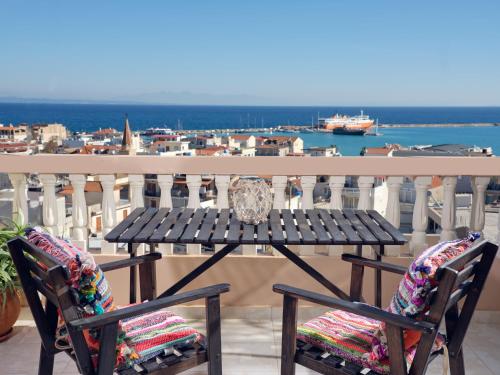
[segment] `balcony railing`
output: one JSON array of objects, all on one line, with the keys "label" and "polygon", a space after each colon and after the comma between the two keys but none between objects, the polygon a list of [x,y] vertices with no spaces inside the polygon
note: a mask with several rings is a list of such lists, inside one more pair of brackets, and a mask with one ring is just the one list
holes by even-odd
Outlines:
[{"label": "balcony railing", "polygon": [[[175,174],[185,174],[189,193],[187,206],[191,208],[200,207],[199,192],[203,175],[214,175],[217,191],[217,208],[227,208],[229,204],[228,190],[231,176],[271,176],[275,208],[281,209],[286,207],[285,193],[288,177],[300,177],[302,191],[301,208],[313,208],[313,193],[318,176],[328,176],[328,184],[331,191],[328,207],[342,210],[342,194],[347,176],[358,176],[359,199],[357,205],[359,209],[373,209],[373,191],[375,178],[384,178],[387,191],[387,201],[382,203],[384,216],[396,227],[400,227],[400,192],[404,176],[414,179],[415,196],[412,223],[412,230],[409,247],[410,254],[416,254],[426,246],[426,230],[428,226],[428,193],[434,176],[442,177],[443,196],[440,239],[445,240],[456,238],[456,221],[455,190],[458,176],[470,176],[473,193],[469,228],[475,231],[482,231],[485,224],[485,193],[491,178],[500,175],[500,162],[499,158],[437,157],[388,158],[384,157],[342,157],[338,158],[320,157],[311,158],[271,157],[240,158],[234,157],[178,157],[83,155],[60,155],[40,154],[36,155],[0,155],[0,172],[8,173],[14,189],[13,216],[28,223],[27,186],[26,182],[28,174],[38,174],[43,188],[43,224],[51,232],[59,234],[56,193],[56,175],[67,174],[73,187],[72,200],[72,239],[85,246],[89,233],[89,226],[84,188],[88,175],[96,176],[102,187],[102,231],[104,237],[117,223],[114,189],[117,175],[128,175],[131,209],[144,205],[145,176],[156,175],[160,191],[159,207],[172,207],[172,188]],[[102,253],[116,253],[116,245],[102,242]],[[317,250],[313,247],[299,246],[300,255],[314,255]],[[200,254],[200,245],[187,245],[188,254]],[[255,246],[245,246],[243,253],[256,254]],[[161,245],[161,250],[167,253],[172,251],[171,245]],[[339,251],[332,246],[327,252],[334,254]],[[399,255],[399,249],[392,249],[393,255]],[[500,218],[498,224],[500,233]]]}]

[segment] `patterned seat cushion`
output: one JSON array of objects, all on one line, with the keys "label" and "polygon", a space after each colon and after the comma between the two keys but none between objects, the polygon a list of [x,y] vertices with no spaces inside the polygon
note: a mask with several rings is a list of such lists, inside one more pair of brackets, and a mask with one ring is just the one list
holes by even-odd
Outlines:
[{"label": "patterned seat cushion", "polygon": [[[77,247],[70,242],[54,236],[39,227],[26,229],[26,234],[28,241],[49,254],[66,266],[70,274],[68,284],[72,289],[82,317],[102,314],[120,308],[114,304],[111,289],[101,269],[95,262],[92,254]],[[119,323],[119,331],[117,341],[117,360],[115,366],[122,369],[148,360],[165,351],[173,350],[173,346],[194,343],[202,337],[197,331],[187,325],[184,319],[168,311],[158,311],[124,320]],[[84,334],[95,366],[98,362],[99,340],[99,330],[85,330]],[[56,345],[61,349],[71,349],[71,343],[64,322],[61,318],[56,335]]]},{"label": "patterned seat cushion", "polygon": [[[379,359],[375,359],[371,357],[372,343],[375,339],[380,326],[380,321],[375,320],[339,310],[332,310],[299,326],[297,330],[297,338],[316,347],[320,348],[344,359],[350,362],[370,369],[381,374],[390,374],[390,364],[388,358]],[[407,362],[409,366],[413,360],[416,350],[415,345],[408,348],[405,352]],[[443,343],[443,339],[440,335],[433,350],[438,350]]]}]

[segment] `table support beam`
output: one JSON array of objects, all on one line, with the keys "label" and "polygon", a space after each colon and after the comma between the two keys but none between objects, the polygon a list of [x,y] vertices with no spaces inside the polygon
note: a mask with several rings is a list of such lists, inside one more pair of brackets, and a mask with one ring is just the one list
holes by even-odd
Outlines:
[{"label": "table support beam", "polygon": [[238,244],[229,244],[219,251],[215,253],[209,258],[180,280],[168,289],[161,294],[158,298],[170,296],[176,293],[215,264],[222,259],[240,245]]},{"label": "table support beam", "polygon": [[332,283],[316,270],[308,264],[297,255],[290,250],[286,246],[279,244],[272,244],[272,246],[305,272],[329,290],[340,298],[346,300],[351,300],[350,296],[343,291]]}]

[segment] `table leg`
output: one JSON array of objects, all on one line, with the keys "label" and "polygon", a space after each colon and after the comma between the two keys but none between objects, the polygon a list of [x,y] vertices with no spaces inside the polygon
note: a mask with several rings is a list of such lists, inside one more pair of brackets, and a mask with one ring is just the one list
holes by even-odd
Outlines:
[{"label": "table leg", "polygon": [[172,286],[161,294],[158,298],[172,295],[176,293],[215,264],[235,249],[240,244],[229,244],[217,252],[196,268],[177,282]]},{"label": "table leg", "polygon": [[272,244],[272,246],[287,258],[313,278],[332,292],[340,298],[346,300],[350,300],[350,296],[332,283],[316,270],[285,246],[281,244]]},{"label": "table leg", "polygon": [[[129,284],[130,286],[129,303],[131,304],[136,303],[136,299],[137,279],[137,267],[135,266],[131,266],[129,271],[130,273],[130,280]],[[130,243],[128,245],[128,251],[130,258],[134,258],[136,255],[137,249],[139,245],[140,244]]]},{"label": "table leg", "polygon": [[[141,301],[148,300],[150,301],[156,299],[156,262],[146,262],[139,265],[139,273]],[[155,244],[149,244],[149,253],[153,253],[155,250]]]},{"label": "table leg", "polygon": [[[375,271],[375,281],[374,285],[375,289],[375,304],[377,307],[381,307],[382,301],[382,272],[378,267]],[[376,260],[381,261],[384,254],[384,245],[380,245],[378,246],[374,246]]]}]

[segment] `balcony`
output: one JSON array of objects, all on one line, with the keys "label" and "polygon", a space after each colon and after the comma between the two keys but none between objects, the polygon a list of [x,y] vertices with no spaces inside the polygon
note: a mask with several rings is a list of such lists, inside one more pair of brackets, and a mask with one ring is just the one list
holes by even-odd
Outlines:
[{"label": "balcony", "polygon": [[[158,201],[159,207],[173,207],[172,189],[176,175],[185,173],[188,192],[187,207],[200,208],[200,190],[203,176],[214,176],[216,188],[215,206],[219,208],[230,207],[229,187],[232,176],[265,176],[270,178],[274,195],[274,208],[283,209],[290,203],[286,196],[289,178],[299,179],[302,192],[298,202],[302,208],[314,208],[314,192],[319,176],[326,176],[326,183],[330,189],[329,200],[320,201],[322,207],[342,209],[346,180],[350,177],[357,177],[357,191],[347,189],[348,196],[353,195],[358,209],[378,209],[395,227],[400,227],[402,214],[411,216],[411,230],[407,235],[408,245],[388,247],[386,261],[405,266],[426,247],[441,240],[449,240],[457,237],[456,229],[463,224],[457,220],[456,188],[458,176],[469,176],[472,192],[471,205],[467,220],[468,227],[498,241],[500,226],[498,211],[485,205],[486,191],[494,185],[491,178],[500,176],[500,162],[497,158],[425,157],[397,158],[373,157],[369,158],[355,157],[330,158],[258,157],[253,158],[181,157],[78,155],[4,155],[0,155],[0,172],[8,174],[13,187],[13,217],[29,223],[26,182],[29,175],[38,174],[43,190],[43,225],[54,234],[68,233],[75,242],[85,247],[89,244],[90,226],[84,188],[88,176],[92,175],[102,185],[102,238],[122,219],[117,214],[117,201],[114,189],[119,176],[128,175],[130,210],[144,205],[147,179],[156,174],[159,188]],[[245,355],[254,357],[256,362],[255,373],[277,374],[281,298],[270,290],[274,283],[298,285],[302,288],[325,293],[324,289],[301,273],[286,259],[270,251],[251,245],[242,245],[238,254],[228,256],[210,272],[190,284],[189,289],[214,283],[229,282],[232,286],[231,292],[222,298],[224,323],[223,337],[227,362],[234,365],[228,373],[249,373]],[[491,374],[500,366],[486,342],[495,340],[500,333],[500,303],[497,292],[500,275],[500,260],[497,259],[479,306],[467,345],[471,356],[465,364]],[[298,246],[292,249],[344,290],[348,290],[350,266],[340,261],[340,254],[354,250],[348,246]],[[158,245],[164,257],[158,267],[158,289],[165,289],[205,260],[208,255],[199,245],[186,245],[185,254],[180,254],[170,245]],[[59,221],[56,193],[56,176],[67,176],[73,187],[71,206],[72,217],[62,225]],[[441,177],[443,199],[439,208],[440,232],[435,234],[427,233],[433,214],[429,194],[433,186],[433,177]],[[110,274],[110,285],[125,285],[113,290],[118,303],[126,303],[129,294],[126,270]],[[98,262],[116,260],[127,256],[119,246],[102,241],[96,255]],[[398,280],[390,276],[384,279],[383,305],[387,304]],[[201,307],[197,305],[182,306],[182,313],[194,319],[202,315]],[[316,314],[319,308],[310,305],[302,305],[300,311],[302,318]],[[381,179],[384,192],[381,200],[375,192],[375,179]],[[259,347],[244,343],[248,335],[265,344]],[[33,330],[24,332],[20,342],[35,340]],[[372,288],[365,286],[367,301],[373,301]],[[408,193],[406,178],[412,181],[413,193]],[[496,228],[494,232],[485,231],[485,223]],[[365,255],[371,255],[371,247],[362,248]],[[487,211],[497,216],[494,223]],[[400,197],[412,195],[402,203]],[[411,202],[410,211],[403,208]],[[253,319],[239,320],[251,315]]]}]

